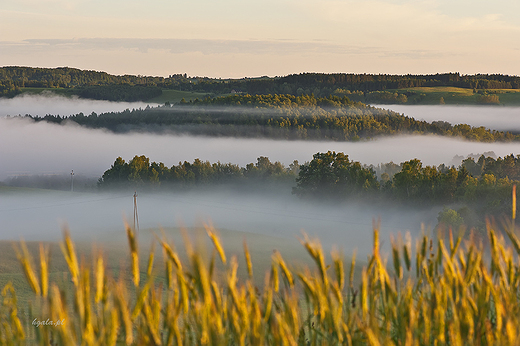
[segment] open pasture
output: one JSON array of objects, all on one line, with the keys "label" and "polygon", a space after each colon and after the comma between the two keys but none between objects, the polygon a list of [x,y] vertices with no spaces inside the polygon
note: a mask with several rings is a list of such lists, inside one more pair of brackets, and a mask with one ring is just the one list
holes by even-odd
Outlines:
[{"label": "open pasture", "polygon": [[[453,87],[413,87],[415,88],[392,89],[387,91],[400,93],[409,95],[406,104],[411,104],[434,105],[443,103],[450,105],[475,105],[481,103],[481,94],[477,91],[473,89]],[[520,105],[520,89],[488,89],[484,91],[480,91],[488,95],[494,95],[498,96],[499,102],[500,105],[511,106],[516,106]]]}]

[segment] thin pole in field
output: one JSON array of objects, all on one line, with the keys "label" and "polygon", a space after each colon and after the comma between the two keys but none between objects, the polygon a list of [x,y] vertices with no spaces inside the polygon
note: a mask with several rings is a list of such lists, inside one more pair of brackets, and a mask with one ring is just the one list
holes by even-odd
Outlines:
[{"label": "thin pole in field", "polygon": [[[135,190],[133,197],[134,199],[134,217],[133,222],[134,220],[133,228],[138,231],[139,229],[138,213],[137,208],[137,194]],[[137,229],[136,227],[137,224]]]}]

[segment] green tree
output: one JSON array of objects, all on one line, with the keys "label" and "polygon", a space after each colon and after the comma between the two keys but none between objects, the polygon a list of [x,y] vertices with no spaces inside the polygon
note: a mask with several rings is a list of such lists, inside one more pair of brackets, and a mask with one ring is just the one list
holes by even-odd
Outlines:
[{"label": "green tree", "polygon": [[421,177],[422,162],[417,159],[412,159],[414,160],[407,161],[403,163],[401,171],[395,174],[393,180],[394,186],[399,196],[408,198],[412,197],[416,197],[418,193],[418,189],[422,176]]},{"label": "green tree", "polygon": [[318,153],[313,155],[313,160],[307,165],[301,165],[299,174],[296,180],[297,186],[293,189],[293,193],[299,196],[326,196],[340,198],[345,198],[353,196],[363,191],[369,191],[378,190],[379,186],[373,169],[364,167],[358,162],[353,162],[349,160],[348,156],[340,152],[338,153],[329,151],[326,153]]},{"label": "green tree", "polygon": [[459,213],[455,210],[444,207],[442,211],[438,215],[437,219],[438,223],[437,227],[441,227],[450,228],[454,230],[458,230],[464,223],[464,220]]},{"label": "green tree", "polygon": [[142,183],[149,180],[149,171],[150,165],[149,158],[143,155],[139,156],[136,155],[129,163],[129,174],[128,178],[131,182],[138,183]]}]

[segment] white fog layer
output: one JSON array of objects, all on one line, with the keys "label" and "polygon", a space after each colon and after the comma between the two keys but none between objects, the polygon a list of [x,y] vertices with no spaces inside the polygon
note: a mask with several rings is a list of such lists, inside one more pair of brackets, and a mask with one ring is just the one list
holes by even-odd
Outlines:
[{"label": "white fog layer", "polygon": [[[293,196],[289,189],[275,194],[247,194],[229,191],[204,191],[185,193],[152,194],[140,191],[137,196],[140,229],[155,228],[160,235],[159,227],[198,226],[209,221],[217,228],[292,239],[296,241],[302,230],[314,237],[318,236],[323,244],[329,248],[333,244],[350,252],[356,248],[364,253],[370,250],[372,239],[372,221],[380,216],[382,237],[387,243],[389,233],[395,234],[409,230],[414,235],[420,233],[422,223],[434,227],[436,217],[441,208],[406,210],[396,208],[371,206],[354,201],[340,205],[330,205],[306,203]],[[124,235],[123,214],[132,225],[133,203],[132,193],[98,194],[43,191],[39,193],[16,194],[0,196],[0,217],[2,224],[0,231],[0,240],[16,240],[21,237],[32,240],[59,240],[62,235],[62,226],[67,223],[75,239],[107,241]]]},{"label": "white fog layer", "polygon": [[[144,108],[149,104],[144,102],[114,102],[110,101],[81,99],[76,97],[66,97],[54,94],[50,92],[38,95],[23,94],[12,98],[0,98],[0,117],[11,116],[24,115],[28,114],[34,116],[57,115],[64,116],[68,116],[81,113],[88,115],[94,112],[98,113],[108,112],[123,111],[127,109],[133,109]],[[156,104],[150,104],[151,107]]]},{"label": "white fog layer", "polygon": [[[182,161],[192,161],[197,158],[213,162],[232,163],[244,166],[263,155],[287,165],[297,160],[301,163],[311,160],[314,153],[330,151],[347,153],[352,160],[375,165],[392,161],[398,163],[418,157],[425,165],[459,164],[460,158],[492,151],[498,156],[520,153],[520,143],[484,143],[437,136],[396,136],[356,142],[308,141],[205,137],[144,133],[115,134],[104,130],[88,129],[75,124],[59,125],[42,122],[36,123],[26,119],[0,117],[0,181],[22,175],[40,175],[69,174],[73,169],[76,176],[99,178],[113,163],[119,155],[129,162],[135,155],[146,155],[151,161],[162,162],[169,167]],[[294,239],[303,228],[311,235],[318,236],[325,245],[336,244],[349,252],[355,248],[369,252],[372,236],[372,219],[381,217],[382,238],[388,245],[388,234],[410,230],[412,235],[420,233],[421,223],[433,227],[441,207],[418,209],[371,205],[357,201],[331,206],[303,202],[291,194],[289,185],[286,191],[247,194],[239,191],[217,190],[184,193],[154,194],[138,191],[139,219],[141,228],[174,227],[182,223],[188,226],[200,225],[202,221],[210,220],[219,228]],[[56,239],[61,238],[61,224],[68,223],[75,238],[83,236],[100,240],[123,235],[123,215],[130,217],[133,213],[132,193],[121,194],[85,193],[57,191],[30,193],[23,190],[12,193],[7,192],[0,195],[0,239],[17,239],[21,236],[31,240]],[[492,127],[492,121],[485,123],[471,122],[494,118],[497,125],[509,123],[520,129],[520,121],[515,118],[516,108],[487,107],[435,107],[389,106],[395,110],[425,120],[442,120],[458,123],[464,122]],[[119,110],[111,107],[133,108],[127,104],[99,101],[102,107],[97,109],[98,102],[73,99],[23,97],[11,100],[0,99],[0,114],[58,114],[62,115]],[[452,160],[458,154],[459,161]]]},{"label": "white fog layer", "polygon": [[372,105],[376,107],[387,109],[412,117],[418,120],[424,120],[428,122],[437,121],[446,121],[453,125],[463,123],[478,127],[483,126],[490,129],[516,132],[520,131],[520,107],[488,106],[462,106],[440,105]]},{"label": "white fog layer", "polygon": [[347,153],[352,160],[375,165],[392,161],[397,163],[416,158],[429,165],[450,164],[455,155],[464,156],[492,151],[498,156],[520,153],[520,143],[483,143],[438,136],[410,136],[386,137],[375,140],[358,142],[302,141],[184,136],[148,134],[114,134],[107,131],[87,129],[76,125],[56,125],[42,122],[36,123],[22,119],[10,119],[0,118],[0,181],[12,176],[21,175],[64,174],[73,170],[77,174],[92,177],[100,177],[111,165],[119,155],[128,161],[136,155],[146,155],[151,161],[162,162],[169,167],[182,161],[192,161],[196,158],[213,162],[234,163],[242,166],[255,161],[260,156],[267,156],[272,161],[279,161],[288,166],[295,159],[301,163],[311,160],[313,154],[330,150]]}]

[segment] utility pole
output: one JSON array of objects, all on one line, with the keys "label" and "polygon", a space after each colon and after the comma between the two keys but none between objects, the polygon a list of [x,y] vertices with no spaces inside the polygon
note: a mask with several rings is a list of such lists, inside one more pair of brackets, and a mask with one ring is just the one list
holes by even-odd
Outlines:
[{"label": "utility pole", "polygon": [[75,191],[74,190],[74,186],[73,182],[74,174],[73,169],[70,174],[71,176],[71,192]]},{"label": "utility pole", "polygon": [[[133,227],[135,231],[136,229],[138,233],[139,229],[138,213],[137,208],[137,194],[135,190],[133,197],[134,199],[134,218],[133,220],[134,222]],[[136,227],[137,224],[137,229]]]}]

